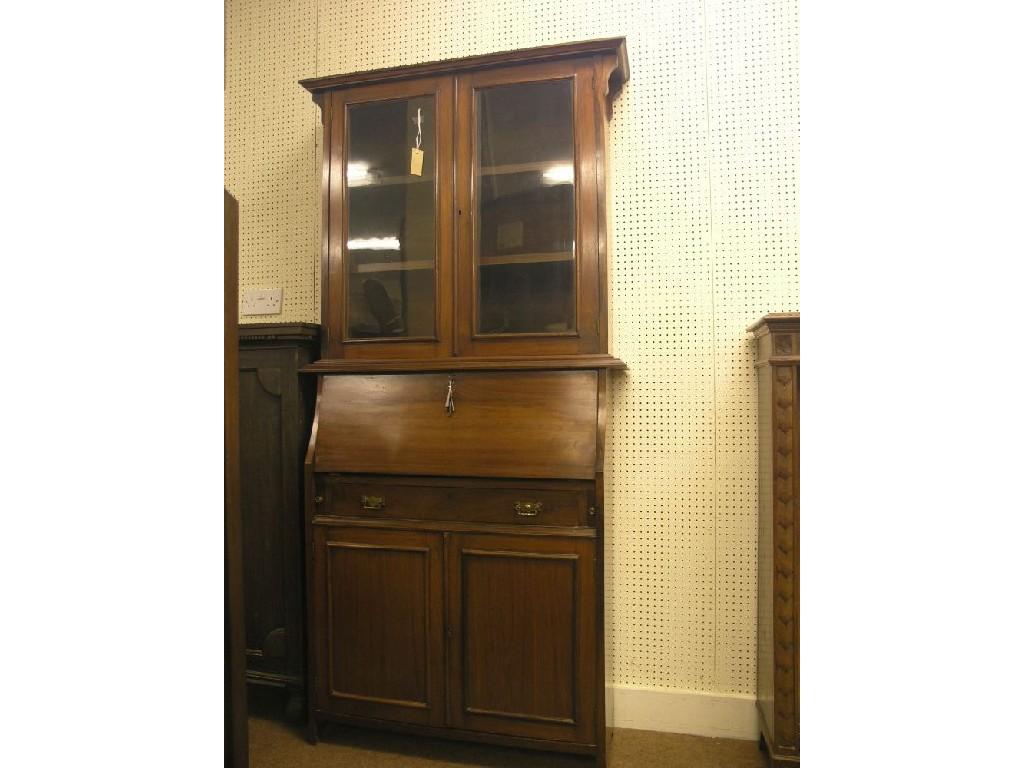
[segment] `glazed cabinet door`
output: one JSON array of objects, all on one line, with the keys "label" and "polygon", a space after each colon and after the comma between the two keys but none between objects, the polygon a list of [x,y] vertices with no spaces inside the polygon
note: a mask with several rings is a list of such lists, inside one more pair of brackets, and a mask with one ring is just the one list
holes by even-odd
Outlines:
[{"label": "glazed cabinet door", "polygon": [[443,560],[442,534],[315,525],[313,535],[313,582],[308,593],[313,606],[316,663],[313,682],[316,708],[325,712],[431,725],[444,725]]},{"label": "glazed cabinet door", "polygon": [[452,534],[447,555],[450,659],[449,724],[455,728],[593,745],[595,728],[595,539],[524,535]]},{"label": "glazed cabinet door", "polygon": [[453,250],[452,213],[452,78],[445,77],[376,85],[331,93],[325,101],[325,153],[329,158],[325,227],[328,244],[327,278],[324,289],[325,356],[337,358],[426,358],[451,355],[452,339],[451,263]]},{"label": "glazed cabinet door", "polygon": [[599,303],[599,239],[597,126],[603,116],[596,113],[593,62],[585,60],[480,71],[458,77],[456,131],[457,218],[459,222],[457,332],[459,355],[531,355],[600,352]]}]

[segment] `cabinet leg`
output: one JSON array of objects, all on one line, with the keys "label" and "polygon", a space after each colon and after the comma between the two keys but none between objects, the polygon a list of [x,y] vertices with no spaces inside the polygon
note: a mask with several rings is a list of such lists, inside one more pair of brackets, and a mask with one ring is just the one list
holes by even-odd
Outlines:
[{"label": "cabinet leg", "polygon": [[319,724],[311,712],[307,719],[306,734],[307,742],[312,745],[317,745],[319,740],[320,731]]},{"label": "cabinet leg", "polygon": [[610,729],[600,729],[604,732],[603,737],[599,736],[598,749],[597,753],[595,756],[595,764],[596,768],[606,768],[608,744],[611,732]]}]

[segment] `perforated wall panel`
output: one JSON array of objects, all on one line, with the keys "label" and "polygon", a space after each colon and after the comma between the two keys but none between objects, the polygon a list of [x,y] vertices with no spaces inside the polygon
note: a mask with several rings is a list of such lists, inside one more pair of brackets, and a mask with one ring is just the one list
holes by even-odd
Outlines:
[{"label": "perforated wall panel", "polygon": [[746,326],[767,312],[798,310],[798,0],[490,0],[277,0],[228,0],[226,110],[227,186],[239,196],[242,209],[242,287],[285,287],[284,319],[316,322],[319,317],[319,116],[297,79],[585,39],[626,35],[632,75],[615,107],[610,133],[611,327],[613,350],[631,369],[613,377],[607,456],[607,630],[609,683],[752,695],[755,689],[757,460],[756,387]]},{"label": "perforated wall panel", "polygon": [[225,187],[235,195],[240,204],[239,283],[241,292],[254,288],[283,288],[282,314],[240,318],[244,322],[319,321],[319,203],[320,167],[316,159],[315,127],[319,122],[318,108],[296,82],[316,67],[316,0],[232,0],[226,3],[225,98]]}]

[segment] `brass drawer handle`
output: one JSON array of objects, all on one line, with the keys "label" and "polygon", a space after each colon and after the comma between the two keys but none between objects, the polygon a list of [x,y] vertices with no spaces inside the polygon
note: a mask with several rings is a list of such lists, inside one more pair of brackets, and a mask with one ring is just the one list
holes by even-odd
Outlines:
[{"label": "brass drawer handle", "polygon": [[361,495],[361,505],[363,509],[370,510],[380,510],[384,508],[385,504],[385,498],[382,496],[377,496]]},{"label": "brass drawer handle", "polygon": [[527,517],[537,516],[543,509],[543,502],[534,502],[518,501],[514,503],[514,508],[517,515]]}]

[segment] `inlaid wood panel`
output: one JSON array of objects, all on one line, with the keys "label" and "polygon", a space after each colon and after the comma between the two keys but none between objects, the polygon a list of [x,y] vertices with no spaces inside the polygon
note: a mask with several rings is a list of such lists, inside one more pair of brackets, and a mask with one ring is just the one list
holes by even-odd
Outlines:
[{"label": "inlaid wood panel", "polygon": [[427,724],[442,724],[444,715],[442,580],[442,536],[434,533],[317,527],[315,534],[315,592],[324,631],[319,639],[317,692],[319,706],[327,711]]},{"label": "inlaid wood panel", "polygon": [[[556,371],[440,374],[350,375],[325,376],[321,393],[316,470],[405,474],[543,478],[593,478],[596,458],[597,375],[596,371]],[[450,380],[453,388],[453,413],[446,412],[445,403]]]},{"label": "inlaid wood panel", "polygon": [[451,679],[451,725],[468,729],[588,743],[593,742],[594,708],[594,545],[593,541],[465,534],[452,536],[448,556]]}]

